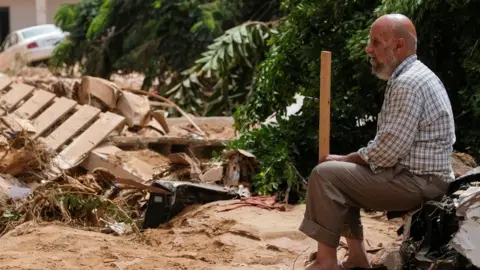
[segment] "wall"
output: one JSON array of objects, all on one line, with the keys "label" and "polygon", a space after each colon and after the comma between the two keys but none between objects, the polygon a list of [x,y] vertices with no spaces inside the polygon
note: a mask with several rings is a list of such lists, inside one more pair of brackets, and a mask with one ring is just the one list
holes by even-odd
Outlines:
[{"label": "wall", "polygon": [[27,27],[36,25],[36,17],[35,0],[0,0],[0,7],[9,7],[10,13],[10,31],[12,31]]},{"label": "wall", "polygon": [[[36,0],[0,0],[0,7],[9,7],[10,13],[10,31],[13,31],[24,28],[37,25],[36,6],[35,7]],[[77,3],[81,0],[46,0],[46,11],[47,23],[54,23],[54,17],[58,8],[64,3]]]},{"label": "wall", "polygon": [[62,5],[60,4],[72,4],[80,2],[80,0],[46,0],[47,2],[47,23],[54,23],[54,17],[58,8]]}]

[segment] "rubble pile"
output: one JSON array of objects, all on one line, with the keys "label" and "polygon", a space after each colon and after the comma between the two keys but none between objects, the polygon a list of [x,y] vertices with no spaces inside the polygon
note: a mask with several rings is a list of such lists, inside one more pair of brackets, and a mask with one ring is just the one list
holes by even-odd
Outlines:
[{"label": "rubble pile", "polygon": [[480,267],[480,258],[478,255],[478,248],[480,248],[480,236],[478,233],[480,229],[480,203],[480,182],[476,182],[475,185],[471,185],[461,193],[455,203],[457,209],[456,213],[460,220],[459,229],[455,234],[450,243],[452,247],[465,257],[472,261],[470,262],[465,262],[465,268],[475,269],[473,266]]},{"label": "rubble pile", "polygon": [[[212,154],[201,147],[209,135],[221,137],[229,122],[223,127],[207,120],[198,125],[192,118],[167,99],[160,97],[161,102],[151,101],[144,91],[126,90],[107,80],[86,76],[79,79],[66,80],[57,78],[42,69],[26,68],[14,77],[3,76],[1,98],[11,91],[9,98],[22,94],[2,112],[1,122],[0,193],[2,201],[0,212],[0,235],[18,225],[28,221],[60,221],[67,224],[99,228],[107,227],[109,232],[126,233],[128,227],[137,232],[142,223],[150,193],[165,194],[173,191],[165,187],[150,185],[156,180],[189,182],[200,184],[196,187],[201,191],[205,188],[203,184],[215,184],[223,192],[231,187],[223,187],[225,163],[218,159],[214,161],[204,158],[197,158],[196,154],[203,151]],[[152,140],[143,148],[122,150],[110,138],[85,141],[94,145],[84,145],[93,148],[73,164],[59,170],[56,166],[61,151],[69,148],[76,149],[72,145],[88,132],[88,123],[83,120],[81,126],[63,129],[77,134],[70,138],[66,137],[52,147],[52,141],[63,136],[58,130],[75,115],[79,115],[79,108],[87,108],[89,120],[101,119],[104,112],[111,112],[124,117],[125,121],[113,133],[122,138],[143,139],[145,134]],[[169,124],[168,113],[155,107],[174,108],[184,115],[183,119]],[[43,102],[37,109],[33,108],[29,114],[19,114],[18,110],[28,103]],[[151,145],[166,149],[165,155],[149,149]],[[217,139],[215,147],[225,148],[223,142]],[[45,115],[55,117],[50,125],[46,120]],[[63,110],[62,115],[54,113],[53,107]],[[49,140],[48,134],[56,134]],[[45,134],[36,134],[40,129]],[[75,108],[72,112],[67,113],[70,108]],[[206,133],[199,126],[206,127]],[[163,138],[159,143],[155,138]]]},{"label": "rubble pile", "polygon": [[477,251],[480,247],[480,237],[478,237],[480,230],[480,203],[480,166],[455,179],[447,193],[441,200],[425,202],[421,207],[410,214],[404,226],[400,228],[399,233],[403,233],[404,239],[400,251],[402,258],[404,269],[480,269],[480,262]]},{"label": "rubble pile", "polygon": [[[38,67],[24,66],[16,72],[11,77],[13,82],[19,82],[34,86],[39,89],[47,90],[49,91],[55,85],[62,85],[66,86],[66,89],[72,89],[75,82],[80,82],[80,77],[78,73],[74,74],[74,76],[67,76],[67,74],[55,74],[46,67]],[[65,93],[66,96],[71,96],[71,93]]]},{"label": "rubble pile", "polygon": [[[47,90],[52,88],[55,84],[60,83],[67,85],[71,90],[75,82],[81,83],[81,74],[78,70],[78,68],[74,68],[72,72],[56,71],[51,70],[47,67],[38,66],[34,67],[25,65],[12,74],[10,74],[14,82],[20,82],[35,86],[35,87]],[[114,74],[110,77],[111,81],[123,88],[141,89],[145,75],[137,73],[133,73],[131,74]]]},{"label": "rubble pile", "polygon": [[124,195],[114,191],[115,186],[107,182],[94,177],[91,175],[86,175],[75,178],[67,175],[63,175],[54,179],[41,181],[35,185],[27,185],[33,187],[20,197],[12,197],[8,199],[3,203],[1,211],[2,217],[0,221],[0,231],[6,232],[9,229],[30,220],[39,221],[51,221],[55,220],[63,222],[67,224],[74,224],[84,226],[101,226],[101,219],[109,218],[115,220],[131,220],[132,212],[135,205],[131,206],[132,210],[124,211],[128,207],[119,208],[116,203],[112,201],[114,198],[122,196],[122,201],[130,202]]},{"label": "rubble pile", "polygon": [[[114,228],[120,224],[128,225],[134,231],[139,232],[137,224],[140,223],[148,196],[148,192],[166,192],[162,189],[147,186],[128,179],[120,179],[104,169],[100,168],[90,173],[74,177],[64,174],[53,179],[28,184],[25,192],[19,196],[15,196],[10,192],[0,208],[0,232],[5,232],[27,221],[60,221],[66,224],[84,227],[105,228],[102,232],[119,232]],[[14,186],[9,190],[14,190],[19,187]]]},{"label": "rubble pile", "polygon": [[[119,135],[131,136],[136,135],[154,137],[169,135],[174,136],[186,136],[199,138],[216,137],[220,136],[234,138],[236,135],[232,126],[227,128],[223,125],[217,125],[213,122],[201,125],[197,125],[192,116],[186,113],[174,103],[167,99],[150,92],[135,90],[141,88],[144,76],[140,74],[112,75],[111,80],[88,76],[81,76],[77,71],[73,74],[60,73],[56,74],[44,67],[33,67],[25,66],[10,77],[14,83],[24,83],[44,90],[53,92],[58,98],[63,97],[75,100],[80,104],[87,104],[99,108],[104,112],[109,111],[122,115],[126,118],[127,128]],[[181,114],[188,122],[174,127],[169,127],[166,118],[175,111]]]}]

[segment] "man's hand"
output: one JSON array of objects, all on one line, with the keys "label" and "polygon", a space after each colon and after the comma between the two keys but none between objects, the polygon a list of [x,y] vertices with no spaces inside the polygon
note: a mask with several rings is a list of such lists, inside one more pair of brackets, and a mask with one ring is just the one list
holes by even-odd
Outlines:
[{"label": "man's hand", "polygon": [[333,161],[345,161],[346,156],[342,155],[328,155],[323,161],[319,161],[319,164],[324,162]]},{"label": "man's hand", "polygon": [[[334,161],[348,162],[357,164],[362,165],[368,165],[368,163],[366,163],[362,158],[361,160],[360,156],[355,152],[348,155],[328,155],[324,161],[323,162]],[[318,162],[321,163],[323,163],[322,162]]]},{"label": "man's hand", "polygon": [[330,161],[345,161],[345,157],[347,156],[341,155],[328,155],[325,160],[325,162]]}]

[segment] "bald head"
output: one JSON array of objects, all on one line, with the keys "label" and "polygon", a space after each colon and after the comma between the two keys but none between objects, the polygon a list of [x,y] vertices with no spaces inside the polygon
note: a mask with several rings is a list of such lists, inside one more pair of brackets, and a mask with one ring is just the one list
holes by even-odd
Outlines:
[{"label": "bald head", "polygon": [[378,26],[383,28],[391,33],[394,38],[400,38],[404,40],[406,48],[411,53],[416,53],[417,41],[417,35],[415,27],[412,21],[407,17],[401,14],[388,14],[380,17],[375,21],[371,28]]},{"label": "bald head", "polygon": [[370,64],[371,62],[373,71],[379,78],[387,80],[391,77],[391,75],[395,69],[404,59],[413,54],[416,54],[417,42],[417,36],[415,27],[411,20],[405,16],[400,14],[389,14],[380,17],[373,23],[370,32],[370,41],[366,49],[367,54],[371,57]]}]

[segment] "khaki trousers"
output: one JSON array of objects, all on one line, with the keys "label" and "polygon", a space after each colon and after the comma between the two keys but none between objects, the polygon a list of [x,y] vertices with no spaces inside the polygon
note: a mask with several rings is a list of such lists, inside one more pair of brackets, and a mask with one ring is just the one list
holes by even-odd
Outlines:
[{"label": "khaki trousers", "polygon": [[299,229],[308,236],[328,246],[337,248],[341,236],[349,238],[363,240],[363,230],[360,218],[360,208],[382,211],[401,211],[412,210],[425,201],[439,198],[447,192],[448,183],[435,176],[416,176],[409,172],[405,167],[399,166],[387,169],[377,174],[373,173],[369,167],[345,162],[330,161],[319,164],[313,170],[309,179],[308,184],[305,215]]}]

